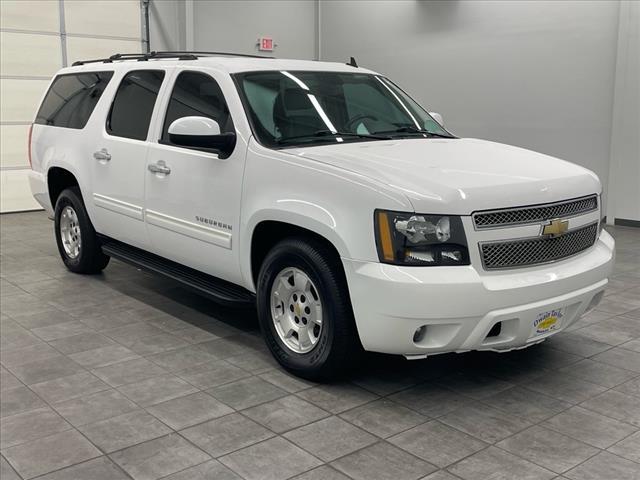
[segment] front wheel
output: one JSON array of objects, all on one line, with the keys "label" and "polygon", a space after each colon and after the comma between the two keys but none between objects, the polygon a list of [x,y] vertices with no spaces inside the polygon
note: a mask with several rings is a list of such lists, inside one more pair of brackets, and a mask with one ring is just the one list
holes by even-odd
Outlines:
[{"label": "front wheel", "polygon": [[259,274],[257,302],[259,322],[268,347],[281,365],[298,376],[318,380],[334,378],[352,366],[361,350],[357,335],[345,277],[339,259],[331,249],[322,243],[314,240],[293,238],[278,243],[269,253],[263,263]]},{"label": "front wheel", "polygon": [[102,252],[99,240],[88,216],[79,190],[76,186],[63,190],[56,201],[55,212],[55,232],[58,249],[65,266],[74,273],[92,274],[101,272],[109,262],[110,257]]}]

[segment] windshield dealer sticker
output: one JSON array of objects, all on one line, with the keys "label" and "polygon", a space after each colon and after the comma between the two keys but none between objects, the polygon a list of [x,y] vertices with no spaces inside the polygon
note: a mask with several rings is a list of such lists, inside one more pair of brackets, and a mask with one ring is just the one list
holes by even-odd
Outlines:
[{"label": "windshield dealer sticker", "polygon": [[560,321],[563,316],[562,308],[553,310],[538,314],[534,322],[535,333],[538,335],[541,335],[557,329],[560,325]]}]

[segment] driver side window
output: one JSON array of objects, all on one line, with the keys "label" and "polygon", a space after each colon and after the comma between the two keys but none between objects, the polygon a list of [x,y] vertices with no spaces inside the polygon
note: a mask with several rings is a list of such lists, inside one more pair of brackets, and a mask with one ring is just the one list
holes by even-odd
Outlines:
[{"label": "driver side window", "polygon": [[170,143],[168,132],[169,126],[177,119],[189,116],[200,116],[213,119],[219,124],[221,133],[234,132],[234,128],[228,107],[218,83],[210,76],[200,72],[186,71],[179,74],[174,85],[168,105],[162,132],[161,143]]}]

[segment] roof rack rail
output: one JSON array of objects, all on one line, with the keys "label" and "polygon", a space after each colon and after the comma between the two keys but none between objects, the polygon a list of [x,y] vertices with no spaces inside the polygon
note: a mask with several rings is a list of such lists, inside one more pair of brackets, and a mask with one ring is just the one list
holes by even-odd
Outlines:
[{"label": "roof rack rail", "polygon": [[176,58],[180,60],[195,60],[200,57],[207,56],[225,56],[255,58],[264,58],[271,59],[275,57],[272,57],[248,54],[225,52],[184,51],[153,51],[146,53],[117,53],[107,58],[84,60],[75,61],[71,66],[77,66],[92,63],[112,63],[116,61],[132,60],[145,61],[152,59],[165,59]]}]

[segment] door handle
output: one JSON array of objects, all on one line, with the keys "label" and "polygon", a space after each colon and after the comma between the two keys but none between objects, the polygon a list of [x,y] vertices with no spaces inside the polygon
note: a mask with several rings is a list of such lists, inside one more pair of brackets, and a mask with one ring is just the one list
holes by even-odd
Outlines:
[{"label": "door handle", "polygon": [[111,160],[111,156],[108,152],[106,148],[102,148],[102,149],[93,153],[94,160],[95,159],[99,161],[109,161]]},{"label": "door handle", "polygon": [[166,164],[163,160],[159,160],[156,164],[152,164],[154,163],[148,165],[148,170],[153,173],[156,173],[163,174],[167,175],[171,173],[171,169]]}]

